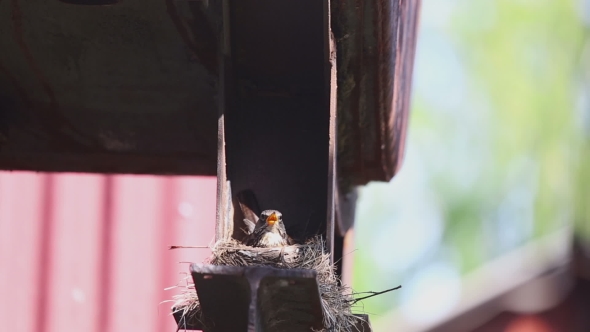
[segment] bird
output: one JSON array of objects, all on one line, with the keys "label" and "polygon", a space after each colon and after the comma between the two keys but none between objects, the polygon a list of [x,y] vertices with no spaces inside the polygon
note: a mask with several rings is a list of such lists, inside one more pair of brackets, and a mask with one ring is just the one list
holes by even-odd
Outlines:
[{"label": "bird", "polygon": [[264,248],[277,247],[294,244],[295,243],[291,237],[287,233],[282,218],[282,214],[276,210],[265,210],[260,215],[260,217],[256,223],[247,219],[243,219],[249,229],[249,235],[246,237],[245,244],[254,247],[262,247]]}]

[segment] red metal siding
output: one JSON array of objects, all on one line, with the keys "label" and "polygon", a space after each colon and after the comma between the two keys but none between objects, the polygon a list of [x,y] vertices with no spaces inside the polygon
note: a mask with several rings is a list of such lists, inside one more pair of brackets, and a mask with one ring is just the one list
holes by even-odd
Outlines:
[{"label": "red metal siding", "polygon": [[209,245],[214,235],[215,201],[216,179],[212,177],[165,177],[121,175],[115,176],[80,174],[47,174],[23,172],[0,172],[0,295],[0,331],[66,332],[71,331],[99,332],[130,331],[175,331],[174,319],[170,316],[170,303],[159,303],[170,298],[176,291],[163,291],[167,287],[176,284],[188,267],[183,261],[201,261],[210,253],[203,249],[167,250],[168,245]]}]

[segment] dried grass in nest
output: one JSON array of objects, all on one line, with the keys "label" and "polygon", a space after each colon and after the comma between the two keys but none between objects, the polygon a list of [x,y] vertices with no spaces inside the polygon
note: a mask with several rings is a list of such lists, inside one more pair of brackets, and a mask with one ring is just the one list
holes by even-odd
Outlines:
[{"label": "dried grass in nest", "polygon": [[[357,319],[350,310],[354,300],[348,288],[339,285],[334,265],[330,264],[330,255],[325,253],[323,240],[319,237],[314,237],[304,244],[273,248],[254,248],[233,240],[218,241],[212,248],[212,256],[208,259],[208,263],[214,265],[243,266],[267,266],[290,269],[295,268],[316,270],[323,311],[325,331],[356,331],[354,325]],[[192,312],[196,309],[199,315],[198,309],[199,305],[197,295],[193,284],[189,283],[182,293],[175,297],[174,309],[185,313]]]},{"label": "dried grass in nest", "polygon": [[[180,294],[174,295],[171,302],[173,302],[173,314],[180,312],[182,319],[185,323],[194,319],[202,322],[202,313],[200,309],[199,301],[194,284],[190,276],[186,276],[181,282],[185,282],[185,285],[178,285],[165,289],[168,290],[176,288],[180,288],[181,290]],[[183,326],[181,322],[180,326]]]}]

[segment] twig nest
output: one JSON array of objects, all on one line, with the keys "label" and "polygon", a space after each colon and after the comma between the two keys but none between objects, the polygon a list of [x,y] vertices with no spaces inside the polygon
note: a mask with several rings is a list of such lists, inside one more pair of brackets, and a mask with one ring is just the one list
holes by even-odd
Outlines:
[{"label": "twig nest", "polygon": [[[354,325],[357,319],[350,310],[354,300],[348,288],[339,285],[334,265],[330,263],[330,255],[325,252],[323,239],[319,236],[311,239],[305,243],[274,248],[258,248],[247,246],[242,243],[232,239],[219,241],[212,247],[212,255],[207,261],[211,265],[246,266],[267,266],[290,269],[296,268],[316,270],[323,311],[325,331],[355,331]],[[175,302],[173,306],[177,311],[181,311],[186,315],[193,314],[200,315],[198,299],[193,283],[188,282],[185,290],[179,295],[175,296]]]}]

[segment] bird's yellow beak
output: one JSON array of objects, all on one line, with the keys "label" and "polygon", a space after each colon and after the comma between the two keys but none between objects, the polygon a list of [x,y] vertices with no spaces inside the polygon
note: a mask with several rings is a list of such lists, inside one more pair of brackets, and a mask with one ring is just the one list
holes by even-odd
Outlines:
[{"label": "bird's yellow beak", "polygon": [[269,226],[273,226],[278,220],[278,218],[277,214],[273,212],[267,219],[266,221]]}]

